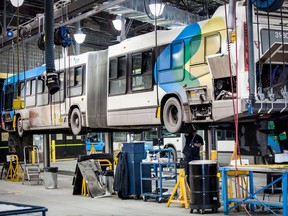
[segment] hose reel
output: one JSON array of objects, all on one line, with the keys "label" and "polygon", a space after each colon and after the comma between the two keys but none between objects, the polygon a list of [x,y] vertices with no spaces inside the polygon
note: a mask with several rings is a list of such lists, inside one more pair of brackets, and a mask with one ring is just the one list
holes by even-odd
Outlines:
[{"label": "hose reel", "polygon": [[60,45],[65,48],[66,47],[71,45],[72,43],[71,38],[70,40],[70,35],[69,30],[65,27],[67,26],[62,26],[60,27],[55,29],[54,34],[54,44],[56,45]]}]

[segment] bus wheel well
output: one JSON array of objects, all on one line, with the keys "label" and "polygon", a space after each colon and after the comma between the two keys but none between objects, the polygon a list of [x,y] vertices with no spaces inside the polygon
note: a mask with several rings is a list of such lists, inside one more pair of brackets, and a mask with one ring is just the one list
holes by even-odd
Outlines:
[{"label": "bus wheel well", "polygon": [[168,94],[164,96],[161,101],[161,113],[160,117],[162,125],[163,123],[163,112],[164,106],[168,99],[172,98],[172,97],[176,98],[180,103],[180,101],[179,97],[175,94]]},{"label": "bus wheel well", "polygon": [[16,131],[18,135],[18,136],[22,138],[24,135],[24,131],[23,122],[20,114],[18,114],[20,113],[16,114]]},{"label": "bus wheel well", "polygon": [[79,135],[82,131],[82,116],[79,107],[75,106],[72,106],[69,112],[69,125],[70,129],[74,135]]},{"label": "bus wheel well", "polygon": [[80,109],[77,105],[73,105],[72,107],[71,105],[68,115],[68,124],[70,125],[71,124],[70,121],[71,115],[73,110],[76,108],[80,110]]},{"label": "bus wheel well", "polygon": [[185,111],[183,107],[183,105],[178,95],[172,94],[165,96],[161,102],[161,122],[169,132],[174,133],[179,133],[183,131],[186,127],[184,119],[185,119]]},{"label": "bus wheel well", "polygon": [[171,157],[173,160],[173,162],[177,162],[177,153],[176,149],[173,144],[166,144],[164,147],[164,149],[170,149],[171,151]]}]

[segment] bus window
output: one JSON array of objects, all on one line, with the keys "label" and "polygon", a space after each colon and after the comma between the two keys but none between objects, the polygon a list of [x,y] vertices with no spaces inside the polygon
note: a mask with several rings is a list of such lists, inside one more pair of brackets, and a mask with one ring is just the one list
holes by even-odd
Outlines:
[{"label": "bus window", "polygon": [[70,94],[72,98],[72,96],[78,96],[82,95],[83,91],[82,85],[83,83],[83,75],[84,71],[83,70],[83,66],[81,66],[74,68],[70,69],[70,77],[68,95]]},{"label": "bus window", "polygon": [[113,135],[113,141],[116,142],[127,142],[127,132],[114,132]]},{"label": "bus window", "polygon": [[201,46],[202,41],[203,43],[201,35],[198,35],[193,37],[190,43],[190,54],[191,58],[190,61],[190,65],[203,64],[205,62],[204,53],[204,46]]},{"label": "bus window", "polygon": [[26,83],[26,91],[25,95],[28,96],[32,95],[31,94],[31,80],[27,80]]},{"label": "bus window", "polygon": [[184,63],[184,43],[178,42],[173,44],[172,43],[171,49],[172,47],[172,67],[173,69],[178,68],[182,68]]},{"label": "bus window", "polygon": [[24,98],[25,94],[25,86],[24,82],[20,82],[20,94],[21,98]]},{"label": "bus window", "polygon": [[57,93],[53,95],[54,99],[53,103],[54,102],[55,103],[62,102],[64,99],[64,71],[61,71],[58,75],[59,79],[60,87],[59,93],[58,91]]},{"label": "bus window", "polygon": [[152,140],[157,138],[157,130],[153,129],[152,130],[146,131],[144,131],[144,140],[147,141],[154,141]]},{"label": "bus window", "polygon": [[[221,46],[220,34],[215,34],[217,35],[212,35],[205,37],[205,56],[213,54],[215,54],[220,51],[219,50]],[[205,60],[206,62],[206,59]]]},{"label": "bus window", "polygon": [[[119,57],[117,60],[119,61],[115,61],[115,59],[114,59],[110,61],[109,78],[109,94],[112,95],[125,94],[126,92],[126,78],[127,64],[127,60],[126,56],[122,56],[124,57]],[[115,72],[115,68],[116,66],[116,70]]]},{"label": "bus window", "polygon": [[12,84],[8,85],[7,84],[5,91],[5,110],[12,110],[14,95],[14,85]]},{"label": "bus window", "polygon": [[82,66],[80,67],[76,67],[75,70],[75,86],[80,86],[82,85],[83,73],[83,68]]},{"label": "bus window", "polygon": [[152,54],[150,50],[149,52],[145,52],[140,54],[134,54],[132,57],[132,75],[131,73],[132,79],[132,91],[143,90],[152,89]]},{"label": "bus window", "polygon": [[48,105],[49,101],[48,98],[49,100],[48,93],[48,89],[46,85],[45,86],[45,81],[41,79],[38,79],[37,82],[37,106],[38,106]]},{"label": "bus window", "polygon": [[71,87],[75,86],[75,72],[74,68],[71,68],[70,70],[69,79],[70,83],[69,81],[69,86]]}]

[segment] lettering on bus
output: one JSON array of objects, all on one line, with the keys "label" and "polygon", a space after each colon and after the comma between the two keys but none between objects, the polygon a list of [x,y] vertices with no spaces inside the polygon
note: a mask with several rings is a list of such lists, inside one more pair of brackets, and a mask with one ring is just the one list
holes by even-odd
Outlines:
[{"label": "lettering on bus", "polygon": [[[266,29],[262,29],[261,32],[261,36],[262,54],[266,52],[269,48],[273,44],[276,42],[282,43],[283,40],[285,42],[283,43],[288,43],[288,31],[275,30],[269,29],[271,30]],[[270,39],[270,43],[269,41]]]}]

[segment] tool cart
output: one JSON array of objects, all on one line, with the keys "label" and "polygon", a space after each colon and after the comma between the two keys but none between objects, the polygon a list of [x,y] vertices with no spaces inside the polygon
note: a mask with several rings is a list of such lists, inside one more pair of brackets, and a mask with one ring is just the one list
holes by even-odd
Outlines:
[{"label": "tool cart", "polygon": [[[168,190],[163,187],[165,181],[175,181],[175,185],[177,182],[177,163],[175,162],[146,162],[146,161],[140,163],[141,188],[141,194],[144,201],[148,201],[146,200],[150,198],[155,198],[157,202],[161,203],[166,196],[168,199],[171,194]],[[150,183],[151,187],[150,186],[148,191],[147,187],[142,186],[148,183]],[[147,167],[150,168],[151,173],[147,174]],[[145,170],[145,172],[142,171]]]}]

